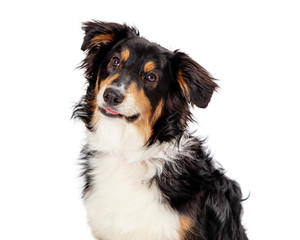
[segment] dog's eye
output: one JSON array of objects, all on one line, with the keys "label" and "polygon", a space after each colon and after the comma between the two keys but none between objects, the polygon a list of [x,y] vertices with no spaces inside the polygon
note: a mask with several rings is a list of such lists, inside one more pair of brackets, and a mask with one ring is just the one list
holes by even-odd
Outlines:
[{"label": "dog's eye", "polygon": [[120,65],[120,59],[117,57],[113,57],[112,60],[112,66],[116,68],[118,68]]},{"label": "dog's eye", "polygon": [[146,80],[150,82],[154,82],[157,81],[157,75],[153,73],[148,73],[145,77]]}]

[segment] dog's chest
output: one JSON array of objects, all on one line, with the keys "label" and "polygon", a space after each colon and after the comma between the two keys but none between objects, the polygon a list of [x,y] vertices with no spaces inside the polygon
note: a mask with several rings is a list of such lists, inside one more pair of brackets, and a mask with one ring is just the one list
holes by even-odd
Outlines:
[{"label": "dog's chest", "polygon": [[93,180],[93,189],[87,194],[85,202],[87,210],[89,222],[96,237],[102,240],[133,240],[137,239],[150,240],[174,240],[179,239],[178,231],[179,227],[179,216],[166,205],[161,202],[161,195],[154,181],[151,186],[144,183],[147,181],[152,170],[139,163],[126,163],[121,155],[106,154],[102,157],[91,159],[92,172],[91,173]]}]

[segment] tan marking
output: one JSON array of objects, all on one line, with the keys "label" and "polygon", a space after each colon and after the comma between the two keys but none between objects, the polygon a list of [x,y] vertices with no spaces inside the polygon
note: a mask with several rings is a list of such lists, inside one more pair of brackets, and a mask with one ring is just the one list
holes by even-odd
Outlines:
[{"label": "tan marking", "polygon": [[164,103],[163,99],[162,98],[156,108],[151,120],[151,125],[153,128],[153,126],[160,116],[161,116]]},{"label": "tan marking", "polygon": [[134,124],[140,134],[144,139],[145,143],[150,138],[151,134],[152,127],[150,122],[151,114],[151,105],[149,100],[145,94],[143,90],[139,90],[137,87],[136,83],[132,83],[128,88],[126,96],[127,95],[129,94],[133,96],[135,103],[137,106],[140,112],[140,116],[139,118]]},{"label": "tan marking", "polygon": [[126,62],[130,55],[130,51],[128,49],[124,49],[121,54],[122,56],[123,61]]},{"label": "tan marking", "polygon": [[92,102],[93,108],[93,116],[91,122],[91,124],[94,128],[96,125],[100,120],[100,115],[101,117],[99,110],[98,111],[97,97],[99,90],[99,82],[100,76],[100,72],[99,70],[97,77],[96,83],[94,91],[94,94]]},{"label": "tan marking", "polygon": [[[97,98],[98,93],[100,89],[99,88],[100,74],[100,70],[97,76],[97,79],[95,87],[94,92],[93,100],[91,102],[92,106],[93,116],[91,122],[92,127],[95,127],[99,121],[101,117],[101,115],[98,109]],[[119,75],[120,74],[116,74],[104,80],[100,83],[100,88],[107,86],[113,82]]]},{"label": "tan marking", "polygon": [[107,44],[113,41],[114,39],[114,34],[100,34],[92,38],[90,46],[90,48],[97,46],[95,45],[103,44]]},{"label": "tan marking", "polygon": [[145,95],[144,90],[139,90],[137,87],[136,83],[132,83],[128,88],[125,98],[129,95],[133,96],[134,100],[135,103],[140,112],[140,116],[138,120],[134,123],[134,125],[140,134],[143,138],[145,143],[148,141],[152,133],[153,126],[160,116],[161,116],[163,107],[165,102],[161,99],[156,108],[153,114],[152,113],[152,109],[151,104],[147,96]]},{"label": "tan marking", "polygon": [[177,76],[177,80],[182,90],[183,94],[188,101],[190,95],[188,86],[187,85],[187,84],[182,75],[182,73],[183,72],[179,71]]},{"label": "tan marking", "polygon": [[154,70],[155,66],[154,62],[150,61],[148,62],[144,65],[144,72],[150,72]]},{"label": "tan marking", "polygon": [[187,216],[181,216],[179,220],[180,224],[180,228],[178,232],[179,234],[180,240],[184,240],[185,237],[187,233],[192,231],[192,223],[193,223],[191,218]]},{"label": "tan marking", "polygon": [[119,77],[119,74],[115,74],[112,76],[107,78],[100,83],[100,89],[105,86],[109,86],[115,79]]}]

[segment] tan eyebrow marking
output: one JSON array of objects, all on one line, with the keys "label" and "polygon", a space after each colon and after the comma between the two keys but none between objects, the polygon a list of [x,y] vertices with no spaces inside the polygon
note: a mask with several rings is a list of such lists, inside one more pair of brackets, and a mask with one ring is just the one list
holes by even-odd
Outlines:
[{"label": "tan eyebrow marking", "polygon": [[144,72],[149,72],[153,70],[154,70],[155,66],[154,62],[151,61],[147,62],[144,66]]},{"label": "tan eyebrow marking", "polygon": [[124,49],[121,54],[122,58],[124,62],[128,60],[126,59],[128,59],[130,55],[130,51],[128,49]]}]

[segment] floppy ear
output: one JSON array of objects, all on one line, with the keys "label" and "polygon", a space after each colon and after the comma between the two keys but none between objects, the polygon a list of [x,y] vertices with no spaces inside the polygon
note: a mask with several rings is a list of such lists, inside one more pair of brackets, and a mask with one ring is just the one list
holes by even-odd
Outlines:
[{"label": "floppy ear", "polygon": [[201,108],[205,108],[208,104],[214,91],[218,86],[214,81],[215,79],[209,74],[210,73],[192,59],[186,54],[175,50],[172,62],[174,68],[173,68],[176,72],[176,79],[179,84],[183,94],[187,101],[192,103]]},{"label": "floppy ear", "polygon": [[81,67],[86,69],[86,77],[90,78],[97,75],[99,65],[105,56],[112,47],[117,43],[124,39],[129,38],[140,36],[137,30],[128,26],[124,24],[111,23],[98,21],[84,22],[82,28],[85,32],[85,36],[81,48],[82,51],[87,51],[87,55],[82,64]]}]

